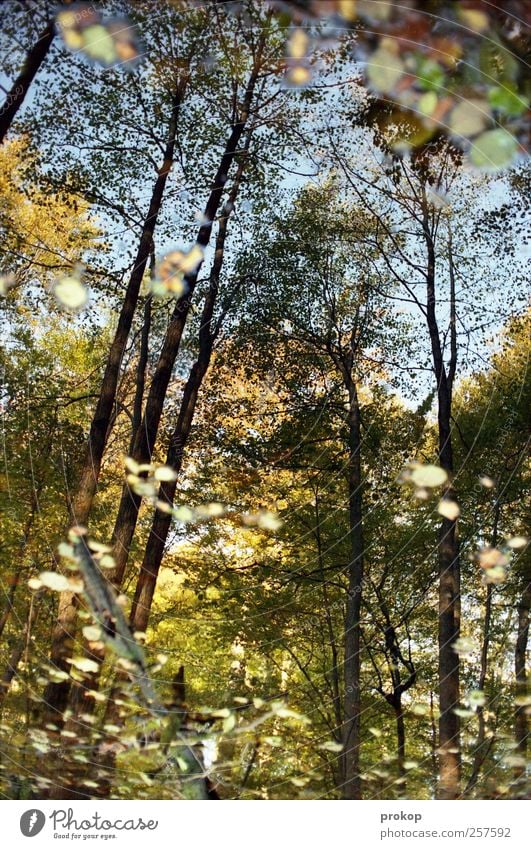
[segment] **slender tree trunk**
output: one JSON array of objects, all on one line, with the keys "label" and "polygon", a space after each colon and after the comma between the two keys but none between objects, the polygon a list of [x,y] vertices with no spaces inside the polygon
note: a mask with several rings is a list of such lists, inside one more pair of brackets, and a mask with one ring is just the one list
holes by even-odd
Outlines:
[{"label": "slender tree trunk", "polygon": [[[181,467],[184,450],[190,431],[200,388],[209,365],[216,332],[212,327],[213,313],[219,289],[219,283],[223,260],[228,221],[239,187],[245,164],[242,160],[239,166],[234,184],[228,198],[225,213],[220,219],[213,265],[210,274],[210,283],[200,321],[199,340],[199,356],[192,368],[185,386],[179,414],[170,442],[166,463],[179,473]],[[136,587],[131,616],[133,631],[145,631],[159,569],[172,516],[156,510],[142,566]],[[88,643],[87,656],[98,664],[98,669],[88,675],[84,682],[73,686],[70,703],[73,713],[68,728],[75,731],[76,715],[80,713],[93,713],[95,701],[87,695],[87,690],[98,690],[100,673],[105,651],[104,645]],[[172,481],[161,485],[159,499],[172,504],[178,482]],[[140,612],[135,609],[141,595]]]},{"label": "slender tree trunk", "polygon": [[[439,776],[438,799],[453,799],[459,797],[461,768],[460,755],[460,729],[459,718],[454,711],[459,705],[460,692],[459,669],[459,656],[452,648],[459,636],[460,580],[459,545],[456,522],[443,517],[440,528],[438,543],[439,585],[439,621],[438,636],[439,658]],[[427,305],[426,316],[431,345],[433,365],[437,385],[439,460],[441,467],[448,473],[449,483],[445,492],[446,497],[456,500],[456,493],[452,486],[453,458],[451,427],[452,403],[452,391],[457,359],[455,302],[455,289],[450,241],[450,362],[447,369],[444,364],[442,347],[436,315],[436,273],[435,250],[429,218],[427,201],[424,197],[424,234],[427,248],[428,260],[426,277],[427,291]]]},{"label": "slender tree trunk", "polygon": [[34,520],[37,507],[37,500],[39,496],[41,484],[39,488],[33,492],[30,511],[27,517],[26,522],[18,550],[15,555],[16,570],[11,575],[9,579],[9,588],[4,608],[0,617],[0,639],[2,636],[6,625],[9,620],[13,609],[15,598],[20,582],[21,578],[24,573],[22,563],[27,545],[29,536]]},{"label": "slender tree trunk", "polygon": [[[340,671],[340,663],[337,643],[332,614],[332,606],[324,571],[323,550],[321,535],[321,524],[318,495],[316,491],[315,496],[315,533],[317,545],[318,562],[321,574],[322,589],[328,638],[332,657],[331,680],[331,688],[335,722],[338,729],[341,727],[343,719],[341,696]],[[345,779],[343,775],[338,783],[342,785]],[[340,767],[342,764],[342,759],[340,759]]]},{"label": "slender tree trunk", "polygon": [[0,143],[2,143],[16,115],[23,103],[31,84],[47,55],[55,34],[54,20],[50,20],[35,43],[27,54],[21,71],[9,91],[3,104],[0,108]]},{"label": "slender tree trunk", "polygon": [[[211,271],[209,290],[206,297],[200,321],[199,340],[199,355],[192,367],[185,387],[176,424],[171,436],[165,464],[172,467],[178,476],[181,470],[185,447],[191,430],[200,388],[205,375],[209,367],[215,336],[212,326],[213,314],[219,288],[219,280],[223,262],[228,219],[236,197],[244,167],[243,162],[238,170],[237,178],[228,200],[226,213],[220,220],[213,266]],[[156,509],[136,587],[131,612],[131,626],[134,631],[146,631],[155,588],[172,519],[171,514]],[[160,501],[173,505],[178,479],[161,484],[158,497]]]},{"label": "slender tree trunk", "polygon": [[[523,589],[517,610],[518,619],[517,636],[515,647],[515,671],[516,697],[522,700],[529,695],[527,682],[526,661],[527,647],[529,632],[529,615],[531,604],[531,571],[529,567],[529,561],[526,562],[523,577]],[[516,753],[527,760],[527,746],[529,734],[529,720],[525,704],[516,703],[514,732],[516,747]],[[515,768],[515,779],[523,779],[525,775],[525,766]],[[527,551],[523,556],[528,557]]]},{"label": "slender tree trunk", "polygon": [[[141,424],[145,384],[146,373],[149,351],[149,339],[151,327],[152,297],[150,294],[146,299],[144,307],[144,313],[137,373],[131,430],[130,454],[132,452],[136,433]],[[152,279],[155,275],[154,260],[154,255],[153,253],[150,272]]]},{"label": "slender tree trunk", "polygon": [[[471,773],[465,789],[465,795],[470,793],[477,784],[483,764],[491,747],[486,738],[486,724],[484,706],[479,704],[477,711],[478,717],[478,734]],[[493,586],[490,582],[486,587],[485,613],[484,617],[483,634],[480,663],[480,673],[478,683],[478,691],[484,692],[488,671],[488,654],[490,642],[490,633],[492,614],[492,602]],[[497,499],[495,506],[493,529],[491,543],[494,548],[497,544],[498,528],[500,513],[500,503]]]},{"label": "slender tree trunk", "polygon": [[[209,365],[216,334],[219,329],[219,321],[215,331],[212,326],[213,313],[219,288],[219,280],[223,261],[228,219],[237,193],[244,166],[242,162],[227,204],[226,213],[221,219],[216,241],[216,249],[210,277],[210,282],[201,317],[199,335],[199,355],[192,367],[184,389],[177,421],[170,441],[165,465],[171,466],[178,475],[181,470],[185,447],[190,433],[200,388]],[[135,591],[130,617],[131,631],[146,632],[157,580],[172,519],[171,514],[156,509]],[[120,696],[124,677],[119,672],[107,701],[104,722],[120,725],[122,721],[117,700]],[[161,483],[157,499],[172,505],[175,496],[177,480]],[[114,762],[114,753],[108,752],[104,759],[105,768],[112,772]],[[103,794],[110,792],[110,783],[103,787]]]},{"label": "slender tree trunk", "polygon": [[344,668],[344,715],[343,734],[344,784],[342,790],[344,799],[361,799],[362,793],[360,770],[360,749],[361,745],[360,732],[361,698],[360,690],[361,608],[363,577],[363,557],[361,445],[360,413],[356,386],[349,371],[346,381],[349,395],[349,453],[348,476],[349,511],[349,530],[351,554],[345,621]]},{"label": "slender tree trunk", "polygon": [[13,679],[17,673],[20,662],[28,647],[32,627],[35,622],[38,611],[38,603],[36,598],[32,597],[23,629],[20,637],[12,651],[1,679],[0,684],[0,707],[2,706],[9,691]]},{"label": "slender tree trunk", "polygon": [[[185,276],[186,293],[177,303],[169,324],[147,398],[142,423],[136,434],[131,455],[139,463],[150,462],[156,439],[168,387],[196,286],[200,265],[194,271]],[[261,66],[261,59],[264,43],[262,39],[247,86],[240,119],[233,127],[220,162],[204,212],[205,223],[199,229],[196,242],[201,248],[205,249],[210,240],[213,224],[219,209],[229,170],[237,154],[239,144],[246,128]],[[121,585],[125,571],[142,498],[124,484],[113,534],[113,554],[116,564],[112,574],[112,581],[117,586]]]},{"label": "slender tree trunk", "polygon": [[[115,401],[122,359],[129,336],[144,273],[152,248],[154,231],[160,211],[167,179],[173,162],[179,110],[188,82],[188,75],[183,75],[177,87],[171,109],[164,157],[155,182],[134,265],[125,295],[112,345],[108,357],[99,397],[91,424],[84,462],[77,490],[71,505],[71,511],[74,522],[80,525],[86,525],[95,494]],[[52,636],[51,664],[64,671],[68,670],[67,656],[74,637],[77,617],[77,596],[70,593],[61,593],[57,623]],[[70,685],[68,680],[61,683],[50,683],[46,688],[44,696],[45,709],[49,715],[48,721],[57,721],[66,707]]]},{"label": "slender tree trunk", "polygon": [[401,700],[401,696],[399,695],[394,706],[397,737],[397,760],[399,777],[402,779],[401,787],[401,794],[404,795],[405,787],[405,777],[406,771],[404,766],[405,760],[406,737],[405,728],[404,715]]},{"label": "slender tree trunk", "polygon": [[437,742],[437,726],[435,714],[434,697],[434,691],[430,689],[430,705],[429,709],[430,727],[431,749],[431,760],[433,781],[435,787],[437,780],[438,765],[437,750],[438,749]]}]

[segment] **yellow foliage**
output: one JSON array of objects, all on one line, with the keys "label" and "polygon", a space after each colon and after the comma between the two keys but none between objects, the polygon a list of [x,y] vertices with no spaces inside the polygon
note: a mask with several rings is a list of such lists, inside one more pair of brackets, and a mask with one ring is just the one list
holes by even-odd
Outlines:
[{"label": "yellow foliage", "polygon": [[82,200],[53,191],[43,191],[35,181],[25,178],[28,171],[39,170],[38,156],[31,151],[27,137],[19,137],[0,146],[0,231],[2,235],[2,274],[15,273],[15,286],[52,271],[55,276],[80,262],[84,252],[100,234],[100,230],[89,214],[89,205]]}]

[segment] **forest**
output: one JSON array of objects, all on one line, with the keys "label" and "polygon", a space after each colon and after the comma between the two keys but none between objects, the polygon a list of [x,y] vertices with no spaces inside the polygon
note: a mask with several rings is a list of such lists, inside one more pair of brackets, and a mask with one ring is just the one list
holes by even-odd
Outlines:
[{"label": "forest", "polygon": [[388,800],[529,799],[528,737],[531,706],[526,665],[531,599],[531,561],[526,525],[529,509],[530,312],[529,307],[529,3],[476,0],[91,0],[5,0],[0,7],[0,402],[2,425],[0,564],[0,795],[2,799]]}]

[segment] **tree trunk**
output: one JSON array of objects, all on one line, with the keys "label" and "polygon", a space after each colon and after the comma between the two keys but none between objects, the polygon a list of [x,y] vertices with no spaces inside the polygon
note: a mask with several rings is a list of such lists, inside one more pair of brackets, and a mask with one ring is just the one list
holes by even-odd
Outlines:
[{"label": "tree trunk", "polygon": [[50,20],[26,56],[22,70],[14,82],[3,104],[0,108],[0,143],[2,143],[16,115],[23,103],[31,84],[47,55],[55,34],[54,20]]},{"label": "tree trunk", "polygon": [[13,679],[17,673],[20,662],[28,647],[31,634],[31,630],[36,619],[38,611],[38,603],[36,599],[32,597],[29,607],[26,620],[20,639],[13,649],[10,656],[0,682],[0,707],[1,707],[9,691]]},{"label": "tree trunk", "polygon": [[[465,795],[471,792],[477,784],[481,770],[491,746],[486,739],[486,727],[485,714],[483,705],[479,705],[477,710],[478,718],[478,735],[476,743],[473,764],[470,776],[465,789]],[[480,663],[480,672],[477,689],[483,693],[487,677],[488,669],[488,655],[490,640],[490,632],[492,613],[492,603],[493,585],[488,583],[486,589],[485,612],[483,630],[483,636]],[[497,544],[498,528],[500,513],[500,503],[497,499],[495,506],[493,529],[491,543],[494,548]]]},{"label": "tree trunk", "polygon": [[[141,336],[141,340],[137,372],[131,429],[130,453],[132,453],[136,431],[141,425],[146,373],[149,353],[149,339],[151,327],[152,307],[152,298],[151,293],[146,299],[144,307],[144,315]],[[150,273],[152,280],[155,275],[155,271],[154,252],[151,259],[151,266]]]},{"label": "tree trunk", "polygon": [[[459,657],[452,647],[459,636],[459,616],[460,578],[459,545],[456,522],[443,517],[440,528],[438,544],[439,586],[439,622],[438,635],[439,657],[439,776],[438,799],[454,799],[460,795],[460,729],[459,718],[454,711],[459,706],[460,690],[459,673]],[[436,315],[436,269],[435,250],[426,199],[424,195],[423,214],[423,226],[428,258],[426,274],[427,305],[426,316],[431,346],[433,367],[437,384],[439,463],[448,474],[449,482],[444,495],[456,501],[456,494],[452,486],[453,466],[453,455],[451,430],[452,392],[457,360],[455,298],[455,288],[450,239],[450,361],[447,369],[444,364],[441,340]]]},{"label": "tree trunk", "polygon": [[[195,412],[199,390],[210,363],[215,336],[212,326],[213,313],[219,289],[219,280],[223,262],[228,220],[236,198],[244,168],[242,161],[228,200],[225,214],[220,220],[213,265],[210,276],[210,284],[200,321],[198,358],[191,368],[184,390],[178,417],[170,439],[166,462],[178,475],[181,470],[185,447],[189,436]],[[156,509],[135,591],[131,613],[131,623],[134,631],[146,631],[157,579],[172,518],[170,514]],[[161,483],[158,499],[172,506],[178,480]]]},{"label": "tree trunk", "polygon": [[[517,608],[518,624],[517,637],[515,647],[515,671],[516,697],[522,700],[528,696],[526,664],[526,659],[529,630],[529,613],[531,605],[531,576],[528,562],[523,575],[523,591]],[[514,732],[516,747],[516,753],[526,760],[527,757],[527,744],[529,733],[529,719],[526,710],[526,705],[517,703],[515,711],[515,723]],[[515,769],[515,779],[523,780],[525,776],[525,766],[521,765]],[[527,557],[527,552],[522,556]]]},{"label": "tree trunk", "polygon": [[23,572],[22,562],[27,545],[29,536],[34,520],[37,507],[37,503],[42,487],[41,483],[32,494],[31,506],[22,535],[19,547],[14,559],[16,564],[16,569],[8,579],[9,587],[4,608],[0,617],[0,639],[2,636],[6,625],[12,613],[15,598]]},{"label": "tree trunk", "polygon": [[[131,455],[139,463],[150,462],[156,439],[168,387],[196,286],[200,265],[196,269],[185,276],[186,292],[178,301],[171,317],[147,398],[142,423],[136,434]],[[229,170],[237,154],[238,147],[248,121],[256,84],[261,66],[261,55],[264,44],[263,38],[247,86],[240,119],[233,127],[220,162],[204,212],[205,223],[199,229],[196,242],[201,248],[205,249],[210,240],[213,224],[219,209]],[[112,581],[117,586],[121,585],[125,571],[142,498],[124,484],[113,534],[113,554],[116,565],[112,574]]]},{"label": "tree trunk", "polygon": [[[212,350],[219,324],[215,332],[212,327],[213,313],[219,288],[219,280],[223,262],[228,220],[236,198],[245,164],[241,161],[235,181],[227,202],[226,211],[220,220],[213,265],[210,274],[210,284],[200,321],[199,342],[199,356],[192,368],[185,386],[179,414],[170,442],[166,463],[178,473],[181,467],[184,449],[189,435],[195,411],[199,391],[210,362]],[[145,631],[156,582],[172,516],[157,510],[153,520],[153,524],[136,588],[131,617],[133,631]],[[87,675],[83,684],[75,684],[72,689],[70,704],[73,714],[68,727],[75,732],[76,716],[80,713],[92,713],[95,705],[94,700],[87,696],[87,690],[98,690],[101,668]],[[172,481],[160,485],[159,499],[172,504],[178,482]],[[93,646],[89,643],[86,655],[101,667],[105,653],[105,647],[97,644]],[[115,587],[119,589],[115,576]],[[141,357],[139,369],[143,366]],[[140,607],[137,615],[137,603]]]},{"label": "tree trunk", "polygon": [[406,771],[404,766],[405,760],[405,740],[406,742],[404,716],[401,701],[401,696],[399,695],[394,707],[397,737],[397,760],[399,777],[403,780],[400,786],[402,796],[405,790],[405,777]]},{"label": "tree trunk", "polygon": [[[184,75],[177,86],[172,105],[164,157],[154,186],[135,261],[120,314],[113,342],[108,357],[99,397],[90,428],[85,458],[77,490],[70,507],[74,523],[81,525],[86,525],[95,494],[116,395],[122,359],[129,336],[144,272],[152,247],[154,231],[161,208],[165,187],[173,161],[177,130],[179,108],[187,86],[188,76]],[[77,596],[70,593],[61,593],[57,623],[53,633],[50,659],[53,666],[64,671],[68,670],[67,658],[75,630],[77,617]],[[46,688],[44,696],[47,721],[58,721],[67,704],[69,689],[69,680],[61,683],[50,683]]]},{"label": "tree trunk", "polygon": [[360,772],[360,727],[361,705],[360,690],[361,608],[363,577],[363,548],[361,470],[361,446],[360,413],[356,386],[349,373],[347,381],[349,397],[349,415],[348,419],[349,437],[348,487],[349,505],[349,531],[351,554],[345,621],[344,668],[344,711],[343,740],[344,784],[342,790],[344,799],[361,799],[362,792]]}]

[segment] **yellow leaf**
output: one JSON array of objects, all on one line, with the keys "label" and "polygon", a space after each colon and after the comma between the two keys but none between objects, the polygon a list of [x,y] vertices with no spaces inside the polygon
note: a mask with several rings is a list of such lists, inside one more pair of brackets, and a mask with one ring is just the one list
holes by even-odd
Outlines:
[{"label": "yellow leaf", "polygon": [[483,32],[489,28],[490,21],[488,15],[484,12],[478,9],[463,8],[457,3],[457,15],[459,20],[468,28],[476,32]]},{"label": "yellow leaf", "polygon": [[80,657],[75,657],[67,659],[73,666],[81,671],[88,672],[97,672],[99,669],[99,665],[94,661],[88,658]]},{"label": "yellow leaf", "polygon": [[288,52],[291,57],[295,59],[302,59],[306,54],[308,49],[309,41],[308,37],[302,28],[296,28],[293,32],[288,43]]},{"label": "yellow leaf", "polygon": [[154,477],[157,481],[162,482],[166,482],[173,481],[177,479],[177,474],[174,469],[168,466],[161,466],[156,469],[154,473]]},{"label": "yellow leaf", "polygon": [[460,513],[460,508],[456,501],[451,499],[443,498],[439,503],[437,509],[439,514],[448,519],[453,521],[459,517]]},{"label": "yellow leaf", "polygon": [[288,82],[295,86],[303,86],[309,83],[311,79],[311,73],[309,69],[301,65],[289,69],[287,76]]},{"label": "yellow leaf", "polygon": [[415,466],[411,474],[411,479],[415,486],[432,488],[440,486],[446,482],[448,478],[447,472],[443,469],[435,465],[428,464]]}]

